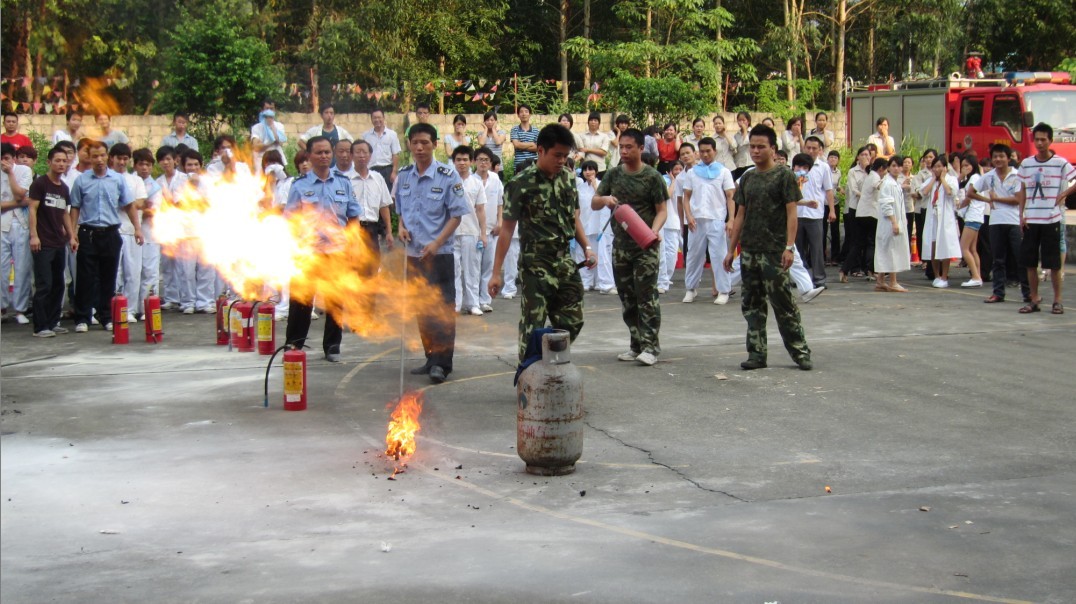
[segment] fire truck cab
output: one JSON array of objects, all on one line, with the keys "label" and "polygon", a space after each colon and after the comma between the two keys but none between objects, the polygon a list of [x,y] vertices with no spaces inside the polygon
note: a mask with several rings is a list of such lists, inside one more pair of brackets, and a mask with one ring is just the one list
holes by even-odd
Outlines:
[{"label": "fire truck cab", "polygon": [[1046,72],[1013,72],[994,79],[971,79],[955,74],[943,79],[902,82],[871,86],[862,91],[853,91],[847,95],[847,142],[850,147],[863,144],[876,129],[875,123],[880,116],[889,120],[889,132],[899,147],[903,141],[914,141],[918,149],[933,148],[947,152],[965,152],[972,149],[980,158],[988,155],[990,146],[999,143],[1007,144],[1023,157],[1035,154],[1031,128],[1041,121],[1054,128],[1054,142],[1051,148],[1059,155],[1076,165],[1076,89],[1068,73]]}]

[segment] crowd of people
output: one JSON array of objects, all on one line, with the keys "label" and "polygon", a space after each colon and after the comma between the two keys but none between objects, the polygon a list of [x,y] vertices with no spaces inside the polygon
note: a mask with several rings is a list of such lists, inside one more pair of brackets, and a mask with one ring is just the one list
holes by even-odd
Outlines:
[{"label": "crowd of people", "polygon": [[[1049,150],[1054,132],[1045,123],[1034,127],[1035,155],[1014,166],[1008,146],[994,145],[985,175],[975,154],[943,154],[929,149],[918,159],[900,156],[883,117],[844,178],[827,114],[817,113],[810,132],[797,116],[779,136],[768,118],[753,127],[749,113],[737,113],[735,128],[728,129],[722,116],[694,120],[685,135],[677,123],[640,130],[621,114],[605,132],[599,113],[589,114],[585,131],[573,133],[570,114],[541,129],[532,123],[528,105],[517,107],[518,124],[505,133],[493,111],[485,114],[478,134],[469,133],[465,115],[456,116],[444,138],[429,122],[429,106],[417,107],[417,122],[403,133],[413,163],[402,166],[400,135],[387,127],[383,110],[371,111],[371,128],[355,137],[336,122],[332,105],[321,107],[321,122],[300,134],[289,177],[284,154],[288,134],[267,101],[249,134],[253,165],[239,162],[237,140],[226,134],[214,139],[210,158],[203,158],[182,112],[156,149],[134,148],[106,115],[96,115],[94,136],[83,135],[81,113],[70,112],[65,128],[54,133],[45,175],[32,174],[38,151],[20,130],[17,114],[3,115],[3,267],[14,266],[11,291],[3,287],[5,313],[20,324],[28,324],[32,298],[33,335],[48,338],[67,331],[60,320],[66,298],[76,332],[144,319],[132,303],[126,317],[112,317],[109,299],[118,290],[134,302],[159,292],[165,308],[188,314],[216,312],[214,301],[228,286],[211,266],[197,260],[196,241],[183,242],[177,256],[162,256],[153,236],[154,210],[236,174],[264,173],[271,203],[286,213],[313,205],[342,226],[355,221],[367,232],[372,252],[403,243],[416,271],[441,290],[451,314],[481,315],[493,311],[493,297],[521,297],[520,358],[525,361],[533,333],[548,322],[577,336],[582,326],[582,294],[590,290],[620,297],[632,347],[619,358],[653,366],[659,354],[660,297],[670,291],[679,258],[684,261],[684,304],[697,301],[707,262],[712,271],[714,304],[725,305],[739,284],[749,329],[747,370],[765,366],[765,303],[773,304],[787,349],[802,369],[812,366],[790,286],[794,283],[801,302],[810,302],[827,288],[826,266],[838,266],[839,281],[867,278],[878,292],[907,292],[897,276],[912,269],[912,234],[934,288],[949,287],[950,259],[961,258],[972,276],[961,287],[994,286],[986,303],[1004,302],[1007,283],[1019,283],[1026,313],[1039,311],[1038,267],[1048,271],[1055,291],[1050,312],[1062,314],[1063,198],[1073,193],[1074,168]],[[441,318],[419,320],[428,362],[415,370],[441,382],[451,373],[455,323]],[[285,286],[277,319],[288,320],[287,341],[301,345],[317,312],[309,301],[288,300]],[[630,205],[661,243],[642,248],[611,215],[621,205]],[[323,346],[327,360],[339,361],[342,327],[328,313]],[[503,165],[511,158],[515,177],[503,183]],[[837,215],[844,200],[844,245]],[[435,159],[440,148],[449,162]]]}]

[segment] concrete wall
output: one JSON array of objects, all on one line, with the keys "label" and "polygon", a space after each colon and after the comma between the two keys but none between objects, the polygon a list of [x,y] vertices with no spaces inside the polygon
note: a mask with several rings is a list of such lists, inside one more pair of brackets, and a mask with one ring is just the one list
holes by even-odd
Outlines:
[{"label": "concrete wall", "polygon": [[[125,131],[134,147],[148,146],[155,149],[163,137],[171,132],[171,117],[154,115],[148,116],[125,115],[112,117],[112,128]],[[65,117],[61,115],[27,115],[20,116],[20,131],[25,133],[32,130],[51,136],[54,131],[65,127]],[[294,139],[311,127],[321,123],[319,115],[304,113],[283,113],[278,116],[281,123],[285,125],[289,139]],[[371,127],[369,114],[338,114],[335,122],[356,137]],[[416,121],[414,113],[406,114],[390,113],[385,116],[388,126],[399,133],[403,132],[407,125]],[[843,113],[830,114],[830,128],[834,131],[839,146],[843,145],[844,137],[845,117]],[[449,114],[443,115],[436,114],[431,116],[431,123],[437,127],[442,136],[451,132],[453,115]],[[468,130],[478,132],[482,127],[482,114],[467,114]],[[506,131],[518,123],[516,115],[499,115],[500,127]],[[575,132],[586,132],[587,114],[573,114]],[[532,118],[532,123],[540,126],[556,121],[557,115],[537,115]],[[735,130],[735,113],[722,113],[730,132]],[[602,113],[602,131],[611,129],[612,114]],[[83,130],[88,132],[93,126],[92,117],[85,116]],[[752,113],[752,124],[757,123],[770,114]],[[807,116],[807,131],[814,126],[813,115]],[[690,121],[681,125],[684,132],[690,131]],[[783,130],[783,122],[775,118],[779,131]],[[709,131],[712,119],[711,115],[705,117]],[[249,136],[249,130],[243,134]]]}]

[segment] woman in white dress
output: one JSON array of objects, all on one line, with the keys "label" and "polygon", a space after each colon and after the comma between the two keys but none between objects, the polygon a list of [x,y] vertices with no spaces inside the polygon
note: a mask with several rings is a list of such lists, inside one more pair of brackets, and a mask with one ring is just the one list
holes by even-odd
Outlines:
[{"label": "woman in white dress", "polygon": [[931,164],[932,177],[921,189],[921,193],[926,201],[926,219],[924,224],[922,259],[932,261],[935,278],[932,285],[937,288],[945,288],[949,286],[948,282],[950,259],[962,256],[956,214],[956,204],[959,187],[957,179],[949,173],[948,159],[944,153],[938,155]]},{"label": "woman in white dress", "polygon": [[887,173],[881,180],[878,189],[878,220],[875,237],[875,262],[876,282],[875,291],[902,293],[909,291],[897,282],[897,273],[910,270],[910,246],[906,235],[905,204],[904,195],[897,180],[902,170],[902,158],[894,155],[887,162]]}]

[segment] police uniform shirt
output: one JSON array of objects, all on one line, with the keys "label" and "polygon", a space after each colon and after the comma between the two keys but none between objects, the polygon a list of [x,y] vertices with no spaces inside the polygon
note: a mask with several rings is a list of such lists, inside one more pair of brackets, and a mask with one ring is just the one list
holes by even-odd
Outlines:
[{"label": "police uniform shirt", "polygon": [[[407,255],[418,257],[423,248],[437,238],[451,218],[462,217],[472,211],[465,197],[462,180],[455,169],[435,160],[421,175],[414,164],[400,170],[394,188],[397,212],[403,218],[404,226],[410,233],[411,240],[407,247]],[[452,254],[454,242],[449,237],[438,250],[437,254]]]},{"label": "police uniform shirt", "polygon": [[99,176],[91,169],[80,175],[71,191],[71,207],[80,209],[79,224],[94,227],[118,226],[120,222],[119,211],[134,201],[129,196],[124,176],[108,168],[103,176]]},{"label": "police uniform shirt", "polygon": [[302,208],[312,208],[322,213],[327,219],[331,218],[336,220],[339,226],[345,226],[349,218],[357,218],[361,216],[361,209],[355,197],[349,179],[337,172],[331,170],[328,177],[322,181],[312,170],[292,183],[285,209],[285,215],[298,211]]}]

